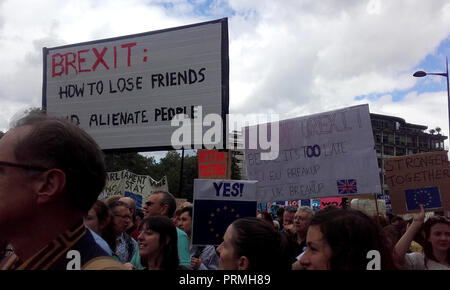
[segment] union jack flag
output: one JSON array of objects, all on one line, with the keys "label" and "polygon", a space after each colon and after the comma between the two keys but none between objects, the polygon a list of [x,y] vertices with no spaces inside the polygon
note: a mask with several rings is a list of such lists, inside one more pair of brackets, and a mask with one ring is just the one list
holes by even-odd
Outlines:
[{"label": "union jack flag", "polygon": [[357,184],[356,179],[344,179],[340,180],[337,180],[338,195],[339,194],[352,194],[357,193]]}]

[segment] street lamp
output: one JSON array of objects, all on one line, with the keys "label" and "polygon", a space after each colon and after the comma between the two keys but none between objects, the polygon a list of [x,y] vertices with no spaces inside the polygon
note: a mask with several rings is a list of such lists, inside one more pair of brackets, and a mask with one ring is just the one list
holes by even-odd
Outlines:
[{"label": "street lamp", "polygon": [[[450,129],[450,92],[449,83],[448,64],[448,59],[446,56],[446,72],[444,73],[429,73],[422,71],[418,71],[413,74],[414,77],[423,77],[429,75],[438,75],[443,76],[447,78],[447,85],[448,103],[448,108],[449,126],[449,131]],[[450,130],[449,132],[449,137],[450,135]]]}]

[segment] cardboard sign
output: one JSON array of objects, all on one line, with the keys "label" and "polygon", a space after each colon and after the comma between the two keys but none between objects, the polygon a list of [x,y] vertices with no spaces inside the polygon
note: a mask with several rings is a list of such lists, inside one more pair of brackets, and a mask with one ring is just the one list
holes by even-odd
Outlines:
[{"label": "cardboard sign", "polygon": [[[292,119],[285,120],[279,122],[279,136],[272,136],[268,133],[269,138],[279,138],[279,153],[277,158],[273,160],[261,160],[261,154],[269,150],[256,149],[246,149],[245,154],[247,171],[249,179],[258,180],[260,201],[268,201],[302,199],[309,199],[317,197],[325,197],[367,194],[381,191],[378,167],[368,105],[361,105],[343,109]],[[252,127],[246,127],[243,134],[248,148],[248,140]]]},{"label": "cardboard sign", "polygon": [[145,203],[150,195],[154,192],[159,190],[168,191],[167,177],[165,175],[159,182],[148,176],[135,174],[127,170],[123,170],[116,172],[107,172],[107,181],[103,192],[100,194],[99,199],[105,199],[114,196],[123,196],[130,197],[134,199],[138,208],[142,208],[143,203]]},{"label": "cardboard sign", "polygon": [[219,245],[223,240],[223,236],[228,226],[235,220],[242,217],[256,217],[257,211],[257,200],[256,195],[257,185],[257,181],[229,180],[194,179],[194,201],[192,237],[192,243],[195,245]]},{"label": "cardboard sign", "polygon": [[198,150],[198,175],[200,179],[231,179],[231,153],[229,149],[227,152],[216,150]]},{"label": "cardboard sign", "polygon": [[[229,66],[228,53],[228,29],[227,18],[219,20],[144,33],[44,49],[44,65],[43,106],[47,113],[66,117],[76,123],[93,137],[102,149],[119,149],[126,148],[145,151],[152,149],[159,150],[173,150],[171,139],[173,132],[180,127],[171,127],[171,121],[176,114],[184,114],[192,121],[190,127],[194,132],[193,119],[203,121],[200,115],[217,114],[224,119],[228,111]],[[191,144],[197,148],[204,142],[215,141],[192,138]],[[204,144],[212,147],[222,143],[218,137],[217,144]]]},{"label": "cardboard sign", "polygon": [[386,174],[386,182],[388,186],[392,209],[393,214],[401,214],[420,211],[419,204],[423,204],[426,211],[438,211],[450,209],[450,168],[448,160],[447,151],[432,152],[387,158],[384,162],[384,167]]}]

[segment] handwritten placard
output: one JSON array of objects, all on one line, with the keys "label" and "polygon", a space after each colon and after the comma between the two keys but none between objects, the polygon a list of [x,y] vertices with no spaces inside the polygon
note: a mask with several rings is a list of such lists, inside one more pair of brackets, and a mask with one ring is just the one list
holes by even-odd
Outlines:
[{"label": "handwritten placard", "polygon": [[112,196],[126,196],[134,199],[137,207],[141,208],[151,194],[152,193],[159,190],[168,191],[167,177],[165,175],[161,180],[157,181],[147,175],[139,175],[126,170],[107,173],[107,179],[105,187],[98,199],[106,199]]},{"label": "handwritten placard", "polygon": [[388,186],[392,209],[392,213],[399,214],[419,211],[419,204],[423,204],[426,211],[433,211],[446,210],[450,209],[450,169],[448,160],[447,151],[432,152],[402,156],[387,158],[384,162],[384,167],[386,175],[385,179]]},{"label": "handwritten placard", "polygon": [[329,206],[332,206],[340,208],[342,207],[342,197],[329,197],[327,198],[320,198],[320,209],[323,209]]},{"label": "handwritten placard", "polygon": [[[162,150],[172,148],[171,135],[178,127],[171,127],[171,121],[176,114],[184,114],[192,121],[204,115],[213,113],[223,117],[228,113],[228,29],[227,18],[207,22],[139,34],[44,49],[44,73],[43,106],[49,113],[64,116],[76,123],[93,137],[102,149],[135,149],[146,148]],[[192,139],[192,146],[198,146],[198,139]],[[200,140],[199,142],[210,142],[212,140]]]},{"label": "handwritten placard", "polygon": [[[277,158],[273,160],[261,160],[262,149],[245,149],[247,172],[250,179],[259,180],[259,197],[261,201],[269,201],[303,199],[322,197],[343,196],[376,193],[381,192],[378,167],[373,137],[368,105],[362,105],[293,119],[284,120],[279,122],[279,153]],[[247,126],[244,130],[247,143],[250,131]]]},{"label": "handwritten placard", "polygon": [[231,179],[231,154],[229,150],[225,151],[213,150],[198,150],[198,175],[200,179]]}]

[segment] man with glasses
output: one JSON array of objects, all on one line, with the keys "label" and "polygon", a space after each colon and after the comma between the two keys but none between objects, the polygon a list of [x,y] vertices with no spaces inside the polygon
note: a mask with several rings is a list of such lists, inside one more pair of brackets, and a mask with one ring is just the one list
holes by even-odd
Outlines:
[{"label": "man with glasses", "polygon": [[16,126],[7,132],[0,140],[0,237],[7,240],[13,248],[14,254],[0,262],[0,268],[9,270],[22,269],[28,270],[39,269],[123,269],[122,265],[109,257],[110,263],[105,267],[95,267],[99,258],[108,259],[107,255],[95,242],[92,236],[83,225],[83,217],[90,209],[105,185],[106,175],[102,153],[93,139],[81,129],[66,120],[33,113],[18,121]]},{"label": "man with glasses", "polygon": [[116,246],[115,253],[116,255],[122,263],[130,262],[138,246],[136,241],[126,233],[126,231],[132,219],[131,212],[127,204],[121,201],[117,201],[112,203],[109,207],[112,213],[113,218],[112,222],[114,234],[116,238]]}]

